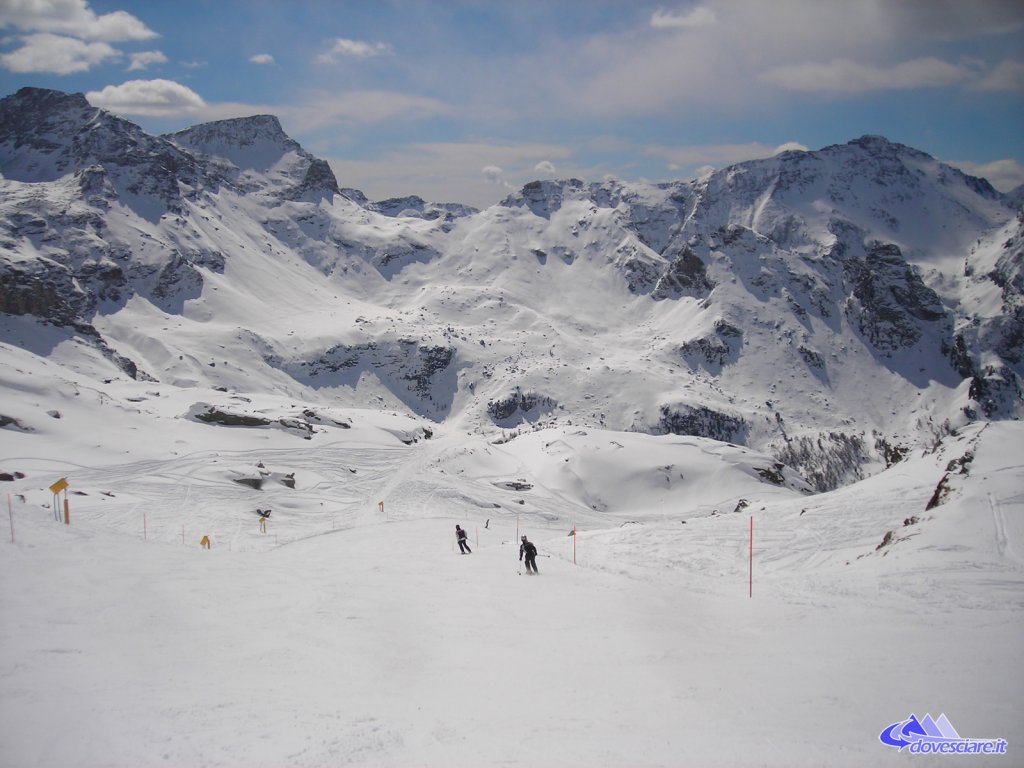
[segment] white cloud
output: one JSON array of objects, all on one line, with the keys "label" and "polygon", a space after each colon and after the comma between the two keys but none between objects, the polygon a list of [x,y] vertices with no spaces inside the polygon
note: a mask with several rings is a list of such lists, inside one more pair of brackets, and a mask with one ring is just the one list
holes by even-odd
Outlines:
[{"label": "white cloud", "polygon": [[800,143],[791,141],[783,144],[776,147],[772,154],[777,155],[789,151],[800,151],[804,152],[808,151],[808,147]]},{"label": "white cloud", "polygon": [[[554,43],[531,53],[531,61],[516,62],[519,72],[507,80],[531,83],[538,97],[586,115],[613,116],[674,114],[681,109],[712,108],[734,114],[754,112],[779,98],[777,91],[850,93],[947,86],[972,87],[986,67],[959,57],[967,50],[936,46],[935,40],[969,40],[976,55],[992,60],[979,35],[992,35],[993,51],[1009,50],[1006,39],[1024,21],[1024,4],[1017,0],[923,0],[831,2],[808,0],[697,0],[691,3],[666,1],[663,7],[643,17],[643,25]],[[999,90],[1015,87],[1014,69],[1008,65],[986,81],[984,87]],[[690,32],[683,44],[677,33]]]},{"label": "white cloud", "polygon": [[790,149],[807,149],[796,142],[790,142],[776,147],[756,142],[742,144],[690,145],[675,147],[649,146],[644,149],[644,154],[664,159],[668,168],[674,170],[704,166],[722,167],[747,160],[766,158]]},{"label": "white cloud", "polygon": [[149,65],[167,63],[168,59],[161,51],[147,51],[131,54],[130,57],[130,65],[127,71],[137,71],[146,69]]},{"label": "white cloud", "polygon": [[972,70],[962,65],[955,65],[933,57],[924,57],[896,64],[889,67],[880,67],[845,59],[836,59],[828,63],[807,63],[780,66],[766,72],[760,77],[765,81],[786,89],[801,91],[827,91],[855,93],[880,90],[901,90],[949,86],[962,83],[970,78]]},{"label": "white cloud", "polygon": [[83,40],[114,42],[146,40],[159,36],[136,17],[124,11],[119,11],[98,15],[90,9],[86,0],[1,0],[0,5],[0,27],[12,27],[29,32],[45,32],[65,35]]},{"label": "white cloud", "polygon": [[202,98],[189,88],[173,81],[155,79],[153,80],[131,80],[117,86],[107,86],[101,90],[87,93],[86,97],[91,104],[118,114],[162,117],[201,112],[206,106]]},{"label": "white cloud", "polygon": [[998,65],[989,73],[972,85],[973,89],[987,91],[1001,91],[1015,93],[1024,93],[1024,61],[1014,60],[1005,60]]},{"label": "white cloud", "polygon": [[897,38],[908,39],[920,39],[947,42],[978,36],[997,36],[1009,34],[1024,26],[1024,6],[1017,0],[972,0],[968,3],[961,0],[902,0],[883,5],[887,20]]},{"label": "white cloud", "polygon": [[552,144],[528,144],[454,143],[410,144],[376,157],[341,158],[324,151],[316,152],[329,161],[341,185],[358,188],[374,200],[413,194],[435,202],[460,202],[482,208],[494,204],[511,190],[536,178],[534,166],[544,158],[563,160],[573,155],[573,148]]},{"label": "white cloud", "polygon": [[369,58],[389,53],[393,50],[390,45],[381,42],[371,43],[341,38],[337,38],[332,43],[330,50],[320,55],[317,60],[321,63],[332,64],[343,58]]},{"label": "white cloud", "polygon": [[548,175],[553,175],[556,173],[556,169],[553,163],[547,160],[539,161],[534,167],[534,170],[540,173]]},{"label": "white cloud", "polygon": [[249,60],[250,62],[261,65],[272,65],[276,63],[272,55],[263,53],[254,55]]},{"label": "white cloud", "polygon": [[340,93],[320,93],[301,105],[277,108],[279,115],[300,126],[297,130],[310,131],[342,123],[369,125],[398,119],[407,120],[422,119],[451,112],[448,104],[432,98],[389,91],[349,91]]},{"label": "white cloud", "polygon": [[[98,15],[90,9],[86,0],[0,0],[0,29],[11,27],[27,34],[14,38],[21,46],[0,56],[0,65],[11,71],[20,73],[37,72],[65,75],[86,71],[106,61],[121,58],[122,54],[108,43],[151,39],[157,35],[135,16],[123,11]],[[154,60],[147,61],[146,57],[158,52],[133,55],[130,70],[141,69]]]},{"label": "white cloud", "polygon": [[699,6],[686,13],[668,11],[660,8],[654,12],[650,20],[650,26],[657,29],[678,28],[692,28],[708,26],[716,23],[716,16],[713,10],[704,6]]},{"label": "white cloud", "polygon": [[1014,159],[1004,159],[985,163],[978,163],[963,161],[945,161],[950,165],[957,168],[971,175],[987,179],[998,190],[1008,192],[1024,183],[1024,165]]},{"label": "white cloud", "polygon": [[0,64],[7,70],[18,73],[40,72],[64,75],[87,71],[92,67],[109,59],[120,58],[120,53],[105,42],[86,42],[72,38],[48,33],[37,33],[22,38],[22,46],[11,52],[0,56]]}]

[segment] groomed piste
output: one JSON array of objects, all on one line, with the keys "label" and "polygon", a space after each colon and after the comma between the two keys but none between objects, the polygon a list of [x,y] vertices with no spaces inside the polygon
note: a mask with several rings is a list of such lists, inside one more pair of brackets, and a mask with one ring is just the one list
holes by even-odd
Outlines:
[{"label": "groomed piste", "polygon": [[[14,538],[0,544],[0,764],[26,766],[605,765],[820,766],[898,765],[909,757],[879,742],[879,731],[915,711],[945,711],[962,735],[1008,739],[1007,756],[978,756],[981,765],[1012,759],[1022,698],[1024,608],[1022,427],[1016,422],[973,425],[867,481],[828,494],[806,495],[795,478],[765,481],[770,460],[754,451],[702,439],[567,428],[531,433],[502,443],[436,429],[428,438],[416,419],[357,409],[331,411],[308,442],[279,425],[290,404],[270,397],[245,404],[272,424],[235,428],[182,417],[192,404],[178,389],[162,393],[131,382],[105,405],[100,391],[63,391],[39,368],[17,386],[8,410],[61,415],[22,418],[33,434],[2,430],[3,469],[18,471],[3,487]],[[539,576],[520,579],[517,536],[525,532],[539,547]],[[454,523],[468,529],[473,555],[458,555]],[[33,455],[23,450],[43,435],[53,450]],[[112,403],[132,402],[134,411],[109,420]],[[55,499],[48,486],[62,477],[69,485]],[[90,436],[103,424],[107,438],[101,445]]]}]

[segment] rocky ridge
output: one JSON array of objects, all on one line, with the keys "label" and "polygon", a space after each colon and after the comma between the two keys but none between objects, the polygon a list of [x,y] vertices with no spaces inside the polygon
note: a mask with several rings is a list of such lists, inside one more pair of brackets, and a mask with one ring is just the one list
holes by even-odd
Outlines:
[{"label": "rocky ridge", "polygon": [[[46,324],[96,350],[96,376],[121,375],[200,387],[258,387],[323,400],[393,408],[483,431],[558,423],[712,437],[770,451],[825,488],[849,482],[971,420],[1021,417],[1024,339],[1024,218],[1017,199],[913,149],[871,135],[811,152],[790,152],[721,169],[702,179],[661,184],[569,180],[534,182],[485,211],[410,197],[378,202],[339,185],[328,165],[302,149],[271,115],[220,121],[159,138],[92,106],[81,96],[26,88],[0,102],[0,307],[4,343],[26,346],[17,320]],[[226,359],[205,361],[191,334],[215,335]],[[147,342],[133,329],[147,323]]]}]

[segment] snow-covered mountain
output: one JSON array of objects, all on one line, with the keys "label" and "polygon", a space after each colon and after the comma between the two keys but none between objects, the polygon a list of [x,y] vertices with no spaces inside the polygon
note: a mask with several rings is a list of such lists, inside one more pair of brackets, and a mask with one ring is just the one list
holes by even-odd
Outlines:
[{"label": "snow-covered mountain", "polygon": [[[661,184],[536,181],[486,211],[410,197],[374,202],[342,183],[267,116],[217,122],[158,138],[71,95],[26,88],[0,102],[0,474],[11,530],[0,545],[0,765],[270,765],[843,766],[906,764],[893,735],[903,725],[942,728],[1000,750],[971,764],[1002,765],[1019,751],[1024,579],[1022,368],[1024,215],[1014,199],[919,152],[876,137],[732,166],[694,181]],[[540,575],[524,579],[516,561],[521,533],[540,548]],[[471,532],[472,556],[457,556],[452,524]]]},{"label": "snow-covered mountain", "polygon": [[737,164],[693,181],[658,184],[569,180],[534,182],[486,211],[407,198],[375,203],[338,183],[329,167],[290,139],[272,115],[220,121],[159,138],[90,105],[82,96],[25,88],[0,102],[0,300],[4,345],[42,354],[73,377],[101,381],[127,377],[185,389],[285,395],[308,403],[393,409],[464,431],[488,434],[554,425],[693,435],[747,445],[797,469],[819,490],[865,477],[970,421],[1021,417],[1024,366],[1024,218],[1017,200],[918,151],[871,135],[837,146]]}]

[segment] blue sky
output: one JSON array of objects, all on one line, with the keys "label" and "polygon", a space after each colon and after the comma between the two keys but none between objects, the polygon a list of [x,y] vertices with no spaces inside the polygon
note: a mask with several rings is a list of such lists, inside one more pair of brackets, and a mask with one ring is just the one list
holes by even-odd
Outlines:
[{"label": "blue sky", "polygon": [[794,146],[815,149],[872,132],[912,146],[991,181],[1004,191],[1024,182],[1024,3],[1014,0],[723,0],[648,2],[641,0],[363,0],[0,0],[0,95],[28,85],[85,93],[92,103],[124,116],[157,134],[212,120],[261,113],[277,114],[288,134],[332,165],[341,185],[362,189],[372,200],[407,194],[486,207],[534,178],[673,180]]}]

